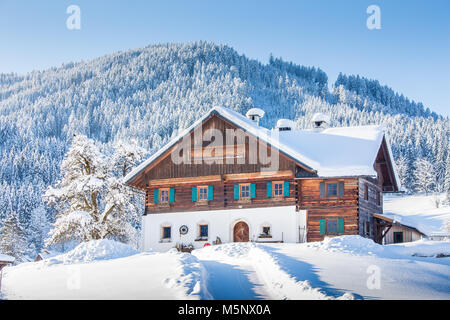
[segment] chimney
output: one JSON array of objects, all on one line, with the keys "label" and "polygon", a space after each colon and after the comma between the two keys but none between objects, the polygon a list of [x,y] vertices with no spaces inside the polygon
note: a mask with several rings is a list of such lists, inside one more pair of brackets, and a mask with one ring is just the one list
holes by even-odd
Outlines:
[{"label": "chimney", "polygon": [[256,108],[252,108],[246,113],[246,117],[256,123],[257,126],[259,126],[259,123],[260,119],[264,117],[265,113],[262,109]]},{"label": "chimney", "polygon": [[329,116],[322,113],[318,113],[314,114],[311,120],[313,127],[314,131],[318,131],[319,132],[328,127],[330,121],[330,117]]},{"label": "chimney", "polygon": [[276,126],[276,130],[281,131],[292,131],[295,127],[295,123],[292,121],[288,119],[279,119],[277,122]]}]

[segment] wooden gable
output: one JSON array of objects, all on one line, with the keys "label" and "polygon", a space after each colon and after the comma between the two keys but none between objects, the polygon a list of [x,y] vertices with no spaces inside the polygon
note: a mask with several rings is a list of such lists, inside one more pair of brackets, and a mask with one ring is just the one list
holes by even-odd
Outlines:
[{"label": "wooden gable", "polygon": [[[196,141],[195,128],[184,137],[179,140],[167,151],[157,158],[131,180],[128,184],[140,188],[144,188],[150,184],[152,180],[165,180],[181,181],[193,177],[204,179],[210,179],[220,177],[224,175],[232,175],[254,173],[261,173],[263,169],[269,167],[267,158],[261,159],[258,151],[257,161],[250,161],[250,149],[249,142],[250,138],[246,136],[245,144],[239,145],[236,140],[230,154],[230,149],[225,146],[227,129],[236,130],[240,128],[226,119],[215,113],[213,113],[201,124],[203,133],[210,129],[215,129],[220,131],[223,137],[222,146],[224,159],[222,164],[214,163],[207,163],[208,158],[202,158],[206,148],[213,142],[209,141]],[[311,172],[312,170],[304,166],[288,156],[280,152],[278,169],[273,174],[281,173],[285,176],[287,171],[290,175],[294,175],[298,167],[302,167],[302,169]],[[189,135],[191,143],[191,163],[175,164],[171,156],[173,152],[178,152],[183,139]],[[272,153],[272,147],[255,137],[248,134],[252,139],[256,139],[258,148],[266,147],[269,158]],[[232,164],[228,163],[230,158],[234,159]],[[199,155],[201,160],[196,159]],[[244,162],[239,164],[238,160]]]},{"label": "wooden gable", "polygon": [[378,174],[378,181],[381,188],[383,192],[399,192],[399,187],[396,180],[394,171],[393,166],[394,165],[391,161],[391,157],[389,156],[389,152],[385,138],[383,136],[383,139],[375,161],[374,167]]}]

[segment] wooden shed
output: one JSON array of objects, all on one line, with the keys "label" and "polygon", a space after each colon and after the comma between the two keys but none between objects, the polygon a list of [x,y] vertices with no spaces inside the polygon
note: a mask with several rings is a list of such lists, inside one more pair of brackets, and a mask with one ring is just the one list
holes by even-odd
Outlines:
[{"label": "wooden shed", "polygon": [[375,219],[379,220],[379,223],[383,228],[382,238],[380,239],[382,244],[391,244],[398,243],[411,242],[419,240],[428,236],[416,228],[399,222],[389,217],[383,215],[373,214]]}]

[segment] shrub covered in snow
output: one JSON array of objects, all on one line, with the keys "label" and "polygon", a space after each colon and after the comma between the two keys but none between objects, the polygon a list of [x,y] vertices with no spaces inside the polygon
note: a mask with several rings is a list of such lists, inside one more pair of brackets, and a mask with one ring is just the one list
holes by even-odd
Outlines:
[{"label": "shrub covered in snow", "polygon": [[349,235],[347,236],[331,237],[327,237],[321,242],[315,242],[306,244],[310,247],[313,247],[319,249],[331,252],[342,252],[359,255],[360,254],[364,255],[369,254],[378,254],[384,251],[384,247],[374,242],[373,240],[356,235]]},{"label": "shrub covered in snow", "polygon": [[133,255],[139,253],[130,246],[113,240],[104,239],[102,240],[94,240],[80,244],[72,250],[64,254],[45,260],[44,260],[47,265],[58,264],[67,264],[82,263],[100,260],[105,260],[121,258]]}]

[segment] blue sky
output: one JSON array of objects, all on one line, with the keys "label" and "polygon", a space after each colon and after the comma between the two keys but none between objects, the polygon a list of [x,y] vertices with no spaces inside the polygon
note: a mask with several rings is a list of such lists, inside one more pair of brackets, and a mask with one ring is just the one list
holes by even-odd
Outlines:
[{"label": "blue sky", "polygon": [[[417,0],[374,1],[358,0],[275,1],[253,0],[242,1],[182,0],[146,1],[63,0],[43,1],[0,0],[0,72],[14,72],[21,73],[58,66],[65,62],[84,60],[121,50],[146,46],[153,43],[205,40],[232,46],[240,53],[267,63],[270,54],[303,65],[320,67],[328,74],[330,83],[334,82],[339,72],[373,78],[416,101],[421,101],[430,109],[450,116],[450,0],[421,1]],[[70,30],[66,29],[67,7],[73,3],[81,8],[81,30]],[[381,10],[381,30],[369,30],[366,26],[367,6],[377,4]]]}]

